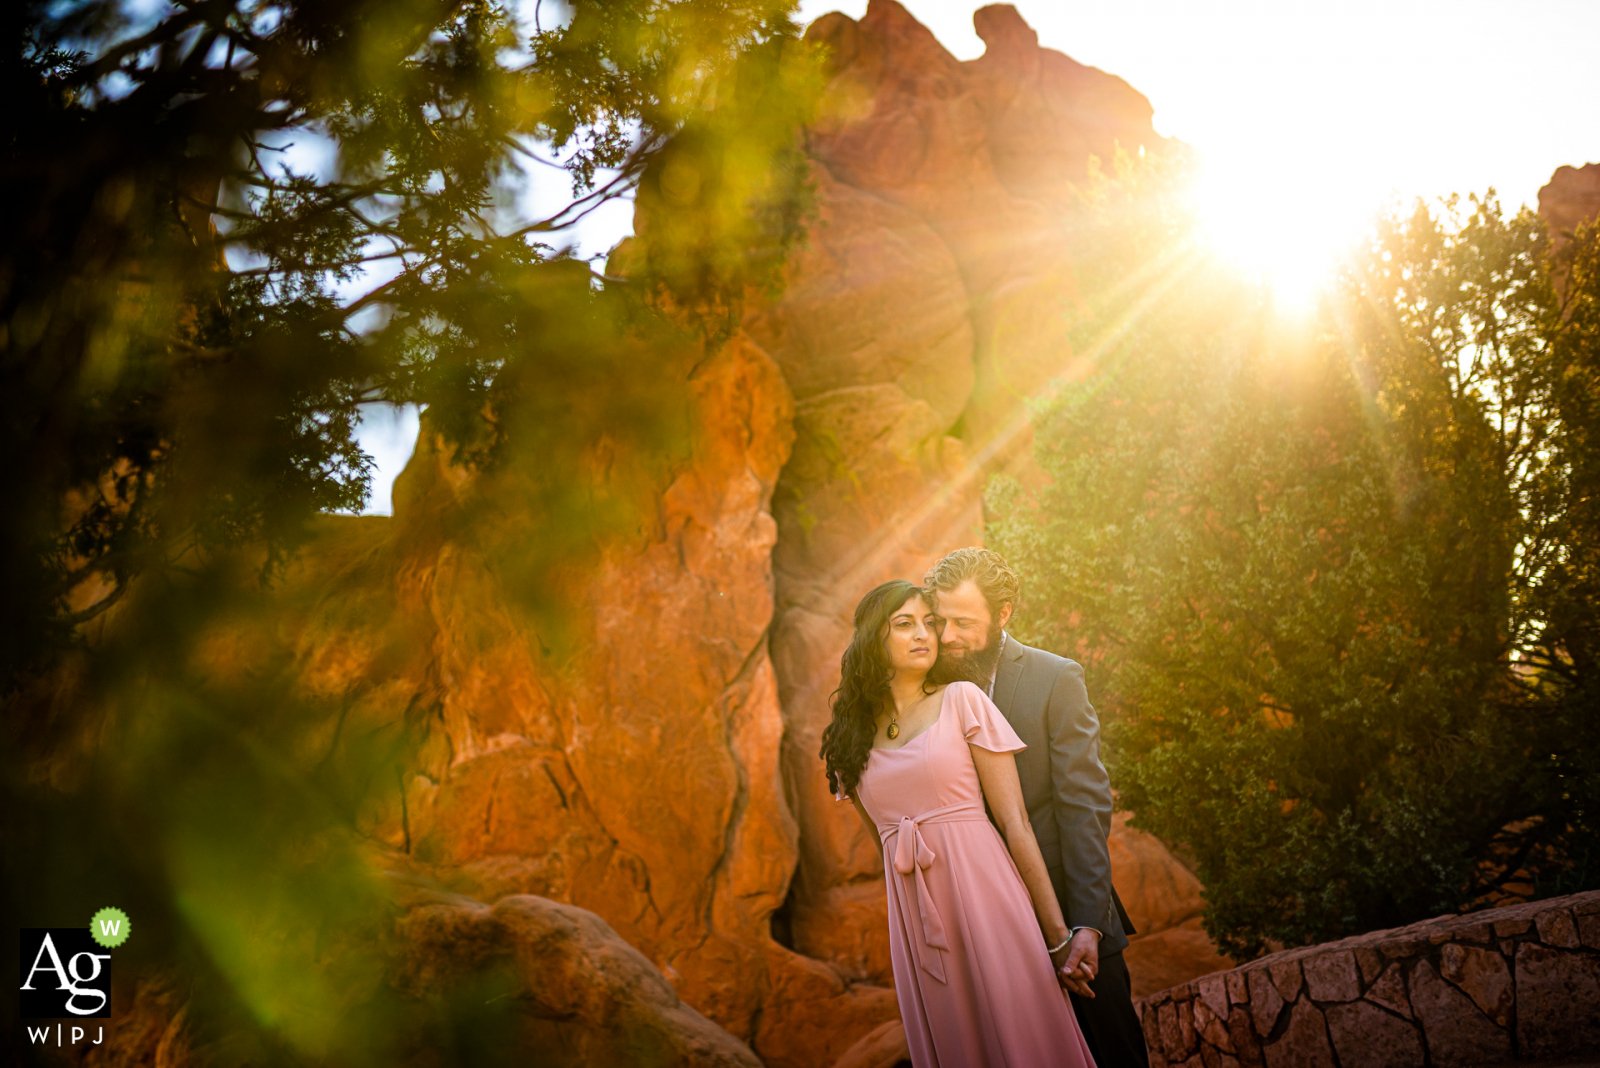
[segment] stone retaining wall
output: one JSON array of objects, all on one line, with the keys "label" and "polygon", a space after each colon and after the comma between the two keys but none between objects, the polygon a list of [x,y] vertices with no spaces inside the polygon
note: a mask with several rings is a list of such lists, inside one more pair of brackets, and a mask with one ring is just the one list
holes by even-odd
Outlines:
[{"label": "stone retaining wall", "polygon": [[1234,969],[1212,974],[1137,1001],[1154,1068],[1217,1068],[1242,1065],[1270,1068],[1466,1068],[1518,1060],[1600,1052],[1600,891],[1460,915],[1453,915],[1320,945],[1275,953]]}]

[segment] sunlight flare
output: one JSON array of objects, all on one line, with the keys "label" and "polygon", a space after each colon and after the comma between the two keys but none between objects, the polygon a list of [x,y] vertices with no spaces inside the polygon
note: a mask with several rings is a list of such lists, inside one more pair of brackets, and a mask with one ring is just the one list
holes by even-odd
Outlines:
[{"label": "sunlight flare", "polygon": [[1253,159],[1237,163],[1208,161],[1195,186],[1203,239],[1228,262],[1269,288],[1278,307],[1297,317],[1307,315],[1331,277],[1340,256],[1360,234],[1364,219],[1331,183],[1306,173],[1270,166],[1267,160]]}]

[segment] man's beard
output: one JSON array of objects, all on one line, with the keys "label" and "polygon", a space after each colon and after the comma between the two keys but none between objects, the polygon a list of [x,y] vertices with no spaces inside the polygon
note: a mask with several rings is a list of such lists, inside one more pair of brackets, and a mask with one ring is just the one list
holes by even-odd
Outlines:
[{"label": "man's beard", "polygon": [[1000,653],[1002,631],[1000,627],[991,627],[985,647],[980,650],[970,650],[960,657],[952,656],[942,646],[939,656],[929,674],[929,681],[937,685],[966,680],[986,690],[993,678]]}]

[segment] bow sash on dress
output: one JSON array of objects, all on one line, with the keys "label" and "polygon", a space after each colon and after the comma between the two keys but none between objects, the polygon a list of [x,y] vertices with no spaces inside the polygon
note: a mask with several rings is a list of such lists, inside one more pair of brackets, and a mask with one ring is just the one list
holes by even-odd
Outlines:
[{"label": "bow sash on dress", "polygon": [[927,886],[924,872],[937,858],[920,833],[921,824],[988,820],[981,801],[963,801],[927,811],[917,817],[903,816],[898,823],[879,828],[881,840],[887,851],[890,837],[898,835],[893,852],[893,866],[900,875],[912,877],[902,880],[900,899],[903,908],[908,891],[916,898],[924,944],[919,946],[913,941],[909,947],[919,967],[941,982],[947,982],[941,956],[949,947],[942,919]]}]

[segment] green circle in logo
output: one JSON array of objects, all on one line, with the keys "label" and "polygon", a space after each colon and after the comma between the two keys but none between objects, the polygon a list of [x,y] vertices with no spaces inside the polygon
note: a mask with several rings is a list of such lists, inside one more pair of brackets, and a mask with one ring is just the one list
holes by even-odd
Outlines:
[{"label": "green circle in logo", "polygon": [[101,947],[112,948],[122,945],[128,938],[131,928],[131,922],[124,911],[114,907],[107,907],[101,909],[94,914],[90,924],[90,934]]}]

